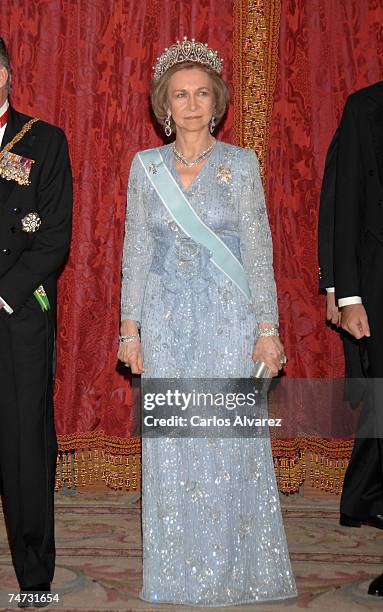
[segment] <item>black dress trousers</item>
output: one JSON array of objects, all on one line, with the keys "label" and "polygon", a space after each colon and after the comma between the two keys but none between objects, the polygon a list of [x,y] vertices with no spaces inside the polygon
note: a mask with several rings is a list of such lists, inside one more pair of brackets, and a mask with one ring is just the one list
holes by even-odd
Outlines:
[{"label": "black dress trousers", "polygon": [[13,563],[20,586],[26,588],[42,583],[50,583],[53,578],[55,559],[54,526],[54,510],[53,501],[57,446],[54,424],[53,403],[53,382],[54,318],[53,311],[43,311],[33,294],[17,313],[10,315],[0,310],[0,471],[2,499]]},{"label": "black dress trousers", "polygon": [[383,323],[382,319],[383,291],[383,247],[369,231],[364,239],[361,251],[359,272],[361,280],[362,295],[369,322],[371,337],[360,340],[362,358],[365,368],[367,390],[357,429],[357,434],[353,450],[345,477],[341,501],[341,512],[355,518],[364,518],[372,515],[383,514]]}]

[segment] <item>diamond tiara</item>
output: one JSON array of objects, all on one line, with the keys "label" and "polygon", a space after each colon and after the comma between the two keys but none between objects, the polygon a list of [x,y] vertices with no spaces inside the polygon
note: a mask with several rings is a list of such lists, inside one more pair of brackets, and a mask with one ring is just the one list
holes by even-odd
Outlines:
[{"label": "diamond tiara", "polygon": [[197,62],[210,67],[219,74],[222,72],[223,64],[223,60],[218,54],[218,52],[208,47],[207,43],[196,42],[194,38],[190,40],[185,36],[181,42],[180,41],[168,48],[157,58],[157,63],[153,68],[154,72],[153,77],[155,81],[159,80],[164,73],[175,64],[187,61]]}]

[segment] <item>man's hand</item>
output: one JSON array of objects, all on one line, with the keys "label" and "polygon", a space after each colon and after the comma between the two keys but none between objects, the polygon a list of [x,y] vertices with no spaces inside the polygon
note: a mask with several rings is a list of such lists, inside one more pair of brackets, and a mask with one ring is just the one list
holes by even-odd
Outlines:
[{"label": "man's hand", "polygon": [[326,303],[326,319],[338,327],[339,327],[341,320],[341,313],[339,308],[337,307],[335,299],[335,292],[327,292]]},{"label": "man's hand", "polygon": [[371,337],[367,314],[363,305],[361,304],[353,304],[351,305],[343,306],[341,309],[341,327],[355,338],[360,339],[364,337]]}]

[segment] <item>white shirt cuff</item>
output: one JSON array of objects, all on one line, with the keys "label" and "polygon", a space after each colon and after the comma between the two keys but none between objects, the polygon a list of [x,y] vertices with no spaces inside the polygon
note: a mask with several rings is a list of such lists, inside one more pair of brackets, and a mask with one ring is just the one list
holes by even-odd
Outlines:
[{"label": "white shirt cuff", "polygon": [[350,297],[342,298],[338,300],[338,306],[341,307],[354,304],[362,304],[362,300],[360,296],[352,296]]},{"label": "white shirt cuff", "polygon": [[0,297],[0,304],[8,314],[12,314],[14,312],[12,308],[11,308],[7,302]]},{"label": "white shirt cuff", "polygon": [[334,293],[335,291],[335,287],[328,287],[330,288],[326,288],[326,292],[329,293]]}]

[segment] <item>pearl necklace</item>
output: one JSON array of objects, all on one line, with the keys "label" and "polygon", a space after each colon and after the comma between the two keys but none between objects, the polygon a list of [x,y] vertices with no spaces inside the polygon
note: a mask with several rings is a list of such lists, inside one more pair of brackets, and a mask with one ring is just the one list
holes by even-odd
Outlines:
[{"label": "pearl necklace", "polygon": [[216,143],[216,139],[214,141],[210,147],[201,153],[193,160],[189,162],[186,159],[175,147],[175,144],[173,147],[173,153],[176,159],[180,162],[185,166],[188,167],[192,167],[196,165],[201,161],[207,157],[209,156],[209,155],[212,151]]}]

